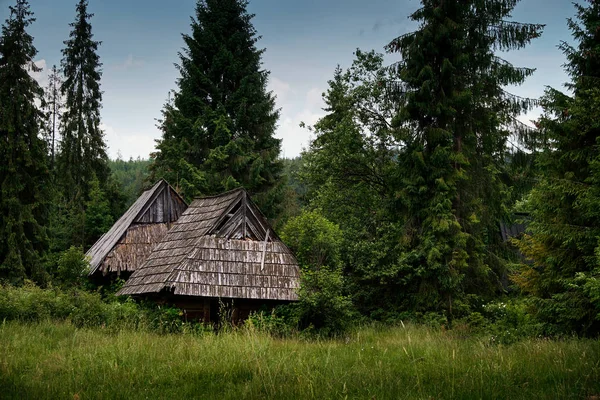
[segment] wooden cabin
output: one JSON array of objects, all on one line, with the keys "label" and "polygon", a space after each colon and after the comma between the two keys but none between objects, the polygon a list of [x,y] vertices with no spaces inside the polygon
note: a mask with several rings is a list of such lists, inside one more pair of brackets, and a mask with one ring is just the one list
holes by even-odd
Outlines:
[{"label": "wooden cabin", "polygon": [[164,237],[168,230],[179,218],[187,208],[187,204],[166,181],[160,180],[150,189],[145,191],[113,226],[90,248],[86,254],[90,259],[90,269],[89,276],[93,279],[98,280],[108,276],[119,276],[125,279],[144,262],[154,246]]},{"label": "wooden cabin", "polygon": [[147,259],[130,277],[118,294],[123,295],[141,296],[172,304],[183,309],[188,318],[207,321],[216,320],[220,301],[227,305],[233,305],[233,320],[245,319],[250,312],[265,305],[269,306],[297,300],[296,290],[299,286],[299,266],[293,254],[275,233],[263,215],[244,189],[237,189],[220,195],[195,199],[179,219],[151,252]]}]

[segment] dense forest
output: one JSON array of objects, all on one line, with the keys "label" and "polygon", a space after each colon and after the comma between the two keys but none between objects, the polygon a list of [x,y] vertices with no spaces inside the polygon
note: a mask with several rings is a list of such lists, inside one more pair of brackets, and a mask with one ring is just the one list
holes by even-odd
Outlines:
[{"label": "dense forest", "polygon": [[[334,69],[323,97],[326,115],[309,128],[314,138],[298,158],[281,158],[281,140],[274,135],[279,119],[274,93],[268,90],[269,72],[263,68],[263,50],[245,0],[198,0],[189,32],[183,32],[175,94],[165,103],[158,124],[162,135],[149,159],[110,160],[101,123],[103,66],[87,0],[78,0],[59,66],[53,67],[45,88],[31,76],[38,51],[28,29],[36,20],[28,0],[13,0],[0,37],[0,290],[15,296],[17,290],[74,290],[98,293],[105,305],[132,301],[114,296],[114,286],[100,288],[87,281],[85,251],[105,233],[142,192],[159,179],[166,179],[186,200],[244,187],[295,254],[301,266],[302,280],[298,303],[278,308],[270,318],[292,327],[334,335],[358,324],[374,321],[390,324],[408,320],[448,328],[459,326],[523,336],[599,335],[600,324],[600,3],[594,0],[572,6],[573,17],[565,21],[573,35],[556,44],[567,57],[565,90],[548,87],[540,100],[513,96],[506,88],[523,84],[536,70],[506,61],[508,52],[524,49],[543,34],[544,26],[512,20],[511,15],[519,0],[424,0],[410,17],[417,30],[388,40],[384,55],[374,50],[356,50],[351,67]],[[524,125],[517,117],[537,106],[544,110],[533,126]]]}]

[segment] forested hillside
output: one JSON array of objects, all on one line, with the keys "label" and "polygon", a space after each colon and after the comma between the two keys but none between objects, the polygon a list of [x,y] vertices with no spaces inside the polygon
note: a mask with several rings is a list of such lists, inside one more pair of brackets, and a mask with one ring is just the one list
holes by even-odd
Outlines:
[{"label": "forested hillside", "polygon": [[120,185],[121,191],[124,197],[124,208],[127,208],[136,200],[143,190],[153,183],[148,181],[149,175],[149,169],[150,161],[139,158],[126,161],[121,158],[114,160],[109,160],[109,164],[114,180]]}]

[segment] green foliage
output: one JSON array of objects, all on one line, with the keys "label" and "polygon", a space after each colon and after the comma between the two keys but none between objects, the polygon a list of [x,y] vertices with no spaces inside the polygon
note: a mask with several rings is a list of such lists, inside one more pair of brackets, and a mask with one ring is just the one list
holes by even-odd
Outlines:
[{"label": "green foliage", "polygon": [[[49,262],[50,268],[56,268],[57,255],[74,245],[86,249],[110,227],[110,223],[120,216],[124,210],[124,198],[117,183],[111,178],[103,132],[100,128],[100,114],[102,95],[100,88],[101,64],[97,53],[100,42],[93,40],[92,28],[89,22],[93,15],[88,12],[88,0],[81,0],[77,3],[75,21],[69,25],[72,29],[62,52],[61,71],[64,75],[61,80],[54,71],[49,94],[48,116],[51,120],[46,121],[45,135],[55,137],[57,122],[60,140],[53,163],[53,183],[54,189],[51,197],[52,205],[50,209],[51,255]],[[56,91],[60,84],[60,94]]]},{"label": "green foliage", "polygon": [[350,297],[345,294],[346,286],[340,264],[340,253],[342,241],[342,233],[338,226],[332,223],[315,211],[304,211],[301,215],[290,220],[285,226],[282,232],[282,238],[294,252],[301,266],[301,285],[298,293],[299,297],[298,303],[291,306],[294,315],[302,329],[313,328],[323,335],[334,335],[343,332],[351,323],[353,315],[353,307]]},{"label": "green foliage", "polygon": [[404,217],[395,211],[393,206],[398,200],[395,193],[399,183],[398,170],[396,166],[399,149],[396,145],[395,133],[389,123],[394,114],[395,106],[388,99],[385,83],[391,80],[390,72],[383,67],[383,55],[372,52],[365,53],[357,50],[356,59],[351,68],[346,71],[337,68],[324,98],[329,114],[317,122],[313,128],[316,137],[302,158],[302,167],[298,175],[307,188],[306,198],[310,208],[318,209],[326,218],[339,226],[343,234],[341,258],[344,265],[348,292],[352,294],[354,303],[363,314],[373,316],[381,309],[391,311],[400,307],[406,299],[397,269],[398,250],[401,239],[399,227]]},{"label": "green foliage", "polygon": [[33,38],[26,31],[30,24],[35,21],[26,0],[17,0],[15,5],[10,7],[10,14],[3,25],[0,40],[0,238],[0,281],[5,281],[15,284],[22,284],[27,277],[43,284],[47,281],[47,274],[42,267],[48,241],[46,229],[49,175],[47,165],[46,147],[39,135],[43,116],[35,102],[42,101],[43,91],[38,84],[29,74],[29,70],[38,71],[37,67],[33,64],[37,51],[33,44]]},{"label": "green foliage", "polygon": [[56,65],[54,64],[48,77],[48,85],[45,89],[44,99],[45,103],[43,108],[44,112],[43,135],[46,142],[49,155],[49,161],[51,173],[55,176],[55,166],[56,150],[59,137],[59,133],[58,129],[62,115],[62,110],[64,106],[61,91],[62,81],[62,77]]},{"label": "green foliage", "polygon": [[89,199],[90,185],[95,176],[101,182],[101,186],[105,191],[110,173],[103,134],[100,128],[100,114],[102,95],[100,88],[101,66],[97,52],[100,42],[94,41],[89,20],[94,15],[87,12],[88,0],[80,0],[76,7],[76,19],[70,25],[72,29],[62,52],[61,68],[64,74],[64,81],[61,87],[65,107],[61,120],[60,131],[61,135],[60,150],[57,156],[57,177],[67,201],[85,201]]},{"label": "green foliage", "polygon": [[505,217],[509,191],[501,177],[511,131],[507,128],[521,112],[535,105],[534,101],[515,97],[504,91],[503,86],[520,84],[533,73],[532,69],[516,67],[495,55],[494,50],[506,51],[523,48],[540,35],[543,26],[506,22],[518,1],[501,0],[445,2],[423,0],[423,7],[411,15],[411,19],[420,23],[418,30],[393,40],[386,48],[390,53],[400,53],[401,59],[395,66],[398,82],[391,84],[390,93],[400,107],[393,121],[402,149],[397,159],[401,184],[396,186],[397,212],[403,215],[402,248],[398,263],[398,270],[406,288],[415,295],[411,302],[416,309],[444,311],[450,320],[455,316],[453,304],[470,294],[489,295],[502,289],[499,283],[505,268],[503,260],[495,253],[500,246],[497,228],[499,221]]},{"label": "green foliage", "polygon": [[76,22],[69,24],[73,29],[70,35],[70,39],[65,42],[66,47],[63,51],[63,59],[60,63],[65,76],[61,89],[62,93],[65,97],[65,110],[61,125],[61,133],[62,137],[58,162],[58,176],[69,199],[79,196],[86,197],[87,190],[86,183],[92,180],[94,173],[100,180],[105,181],[108,177],[106,149],[99,126],[100,122],[99,117],[100,104],[102,96],[100,90],[99,83],[101,75],[99,58],[96,52],[100,42],[92,40],[91,26],[88,20],[93,16],[87,12],[87,0],[81,0],[77,5],[77,11]]},{"label": "green foliage", "polygon": [[572,78],[570,86],[574,93],[573,98],[554,89],[548,89],[543,99],[544,114],[538,122],[541,131],[547,139],[548,145],[544,152],[539,155],[540,175],[539,182],[529,197],[527,207],[532,210],[528,233],[517,245],[530,261],[519,269],[513,277],[515,281],[529,297],[536,316],[548,325],[551,333],[576,333],[596,335],[600,332],[600,304],[597,292],[597,280],[600,275],[598,259],[600,228],[600,91],[597,84],[600,77],[600,38],[598,34],[600,25],[600,5],[596,2],[587,7],[577,6],[578,22],[570,20],[569,24],[579,47],[575,48],[563,43],[562,47],[569,61],[566,67]]},{"label": "green foliage", "polygon": [[[114,180],[118,183],[120,192],[124,195],[124,207],[123,211],[131,206],[143,191],[148,180],[150,160],[147,160],[139,158],[135,159],[131,158],[127,161],[119,157],[115,160],[109,160],[109,164]],[[151,184],[154,182],[148,182]]]},{"label": "green foliage", "polygon": [[279,113],[275,108],[275,96],[267,90],[268,72],[261,68],[261,58],[264,51],[256,48],[258,37],[251,21],[253,16],[246,11],[246,0],[198,0],[192,26],[192,33],[182,35],[186,46],[180,54],[178,89],[163,110],[163,120],[159,123],[164,135],[157,145],[158,151],[152,155],[151,179],[165,178],[188,200],[199,194],[214,194],[242,186],[249,191],[263,212],[269,217],[276,217],[285,187],[280,180],[281,164],[279,160],[280,140],[273,136]]},{"label": "green foliage", "polygon": [[86,245],[89,246],[93,245],[99,237],[110,229],[114,221],[111,213],[109,201],[107,199],[105,193],[101,190],[99,181],[97,179],[93,179],[90,185],[89,201],[86,202],[85,207],[85,223]]},{"label": "green foliage", "polygon": [[247,320],[244,323],[244,329],[252,332],[254,331],[266,334],[275,337],[291,337],[297,333],[297,320],[292,307],[286,305],[280,306],[269,313],[262,311],[251,313]]},{"label": "green foliage", "polygon": [[325,265],[336,266],[340,265],[340,257],[342,241],[342,233],[339,226],[329,221],[316,211],[304,211],[301,215],[292,219],[286,224],[281,233],[282,240],[290,247],[296,256],[300,264],[307,269],[318,269],[318,267]]},{"label": "green foliage", "polygon": [[[500,344],[509,344],[518,342],[528,338],[538,337],[543,334],[548,334],[544,326],[534,319],[531,313],[526,299],[509,299],[502,301],[498,301],[485,304],[481,307],[481,314],[478,312],[471,314],[467,319],[472,327],[479,328],[478,330],[484,332],[488,336],[491,343]],[[473,324],[476,315],[479,315],[486,320],[480,319],[478,325]]]},{"label": "green foliage", "polygon": [[[81,328],[101,327],[113,331],[118,331],[122,329],[132,329],[165,333],[183,332],[191,329],[191,326],[182,320],[182,314],[180,310],[166,306],[160,306],[153,303],[139,304],[130,299],[120,300],[113,298],[108,301],[102,298],[99,293],[82,290],[71,285],[62,290],[57,288],[49,289],[41,289],[30,282],[21,287],[0,286],[0,321],[42,322],[46,320],[59,321],[67,321]],[[71,279],[71,284],[77,278],[76,273],[81,272],[80,268],[87,266],[80,257],[83,253],[78,249],[72,248],[60,258],[64,266],[71,269],[65,272],[67,276],[63,282],[67,283],[67,279]]]},{"label": "green foliage", "polygon": [[280,211],[276,218],[271,218],[270,221],[276,231],[280,231],[282,227],[286,224],[289,219],[297,216],[301,213],[302,209],[306,204],[305,199],[307,188],[300,180],[300,170],[303,163],[302,156],[291,159],[284,158],[280,160],[282,164],[282,183],[286,183],[282,188],[282,197],[274,200],[280,201],[277,207]]},{"label": "green foliage", "polygon": [[87,275],[89,271],[89,263],[81,247],[70,246],[70,248],[61,254],[58,261],[57,276],[60,283],[66,288],[73,287],[79,287],[83,285],[87,279]]},{"label": "green foliage", "polygon": [[301,274],[301,285],[298,292],[299,302],[293,306],[300,328],[305,329],[315,328],[320,334],[327,336],[336,335],[345,331],[351,326],[354,315],[352,303],[350,297],[344,294],[346,285],[340,268],[335,269],[327,267],[322,267],[316,270],[304,269]]}]

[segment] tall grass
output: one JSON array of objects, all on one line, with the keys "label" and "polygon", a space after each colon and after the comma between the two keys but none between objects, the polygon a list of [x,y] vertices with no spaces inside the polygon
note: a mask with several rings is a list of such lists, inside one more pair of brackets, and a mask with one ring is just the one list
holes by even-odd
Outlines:
[{"label": "tall grass", "polygon": [[249,328],[218,334],[158,334],[141,331],[122,330],[117,332],[99,328],[80,329],[67,322],[26,323],[15,321],[0,323],[0,398],[123,399],[185,399],[190,398],[223,399],[263,398],[288,399],[300,398],[421,399],[495,399],[596,398],[600,393],[600,343],[596,340],[530,340],[511,345],[491,345],[488,341],[410,325],[393,328],[362,328],[338,340],[309,341],[300,339],[276,339]]}]

